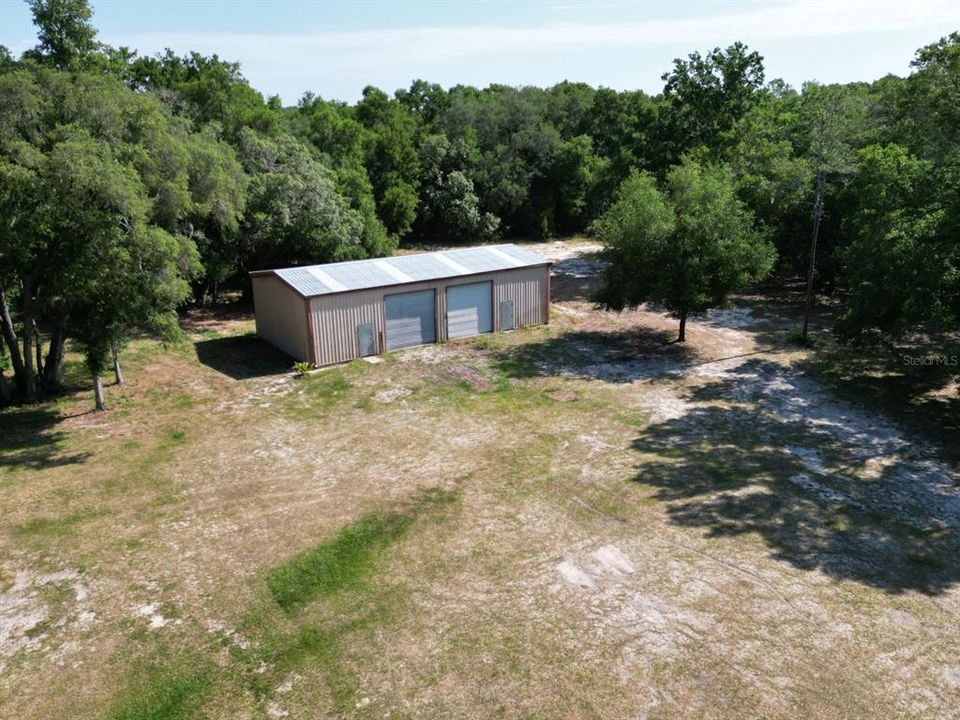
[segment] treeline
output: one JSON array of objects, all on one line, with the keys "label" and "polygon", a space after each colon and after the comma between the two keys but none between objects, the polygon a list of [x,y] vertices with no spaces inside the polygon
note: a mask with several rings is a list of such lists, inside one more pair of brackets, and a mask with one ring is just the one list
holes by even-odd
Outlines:
[{"label": "treeline", "polygon": [[284,107],[277,97],[265,98],[245,80],[237,64],[198,54],[146,57],[98,43],[86,0],[29,0],[38,31],[39,45],[16,60],[0,45],[0,294],[5,363],[15,383],[0,379],[0,394],[28,398],[60,384],[64,343],[70,337],[83,349],[95,377],[134,327],[176,334],[175,307],[189,300],[214,303],[224,286],[242,288],[251,269],[388,255],[402,242],[477,243],[501,237],[548,237],[588,232],[637,170],[665,184],[672,169],[684,163],[725,168],[756,232],[773,243],[781,275],[805,274],[814,224],[818,234],[817,281],[823,291],[843,290],[850,308],[837,330],[848,340],[898,334],[921,323],[953,324],[960,312],[960,41],[957,33],[919,50],[909,77],[831,86],[809,83],[799,90],[766,79],[761,56],[740,44],[676,60],[657,96],[565,82],[549,88],[440,86],[419,80],[392,95],[370,86],[353,105],[305,94],[296,107]]}]

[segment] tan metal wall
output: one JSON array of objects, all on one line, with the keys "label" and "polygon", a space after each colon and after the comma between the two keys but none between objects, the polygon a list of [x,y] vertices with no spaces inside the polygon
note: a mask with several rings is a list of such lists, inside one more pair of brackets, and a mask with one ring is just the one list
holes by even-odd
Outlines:
[{"label": "tan metal wall", "polygon": [[515,323],[517,328],[527,326],[547,323],[549,318],[548,279],[549,270],[545,267],[533,267],[497,273],[494,280],[494,331],[500,331],[500,317],[499,306],[501,301],[509,299],[514,300]]},{"label": "tan metal wall", "polygon": [[285,352],[297,360],[311,360],[308,353],[306,300],[274,275],[254,275],[252,281],[256,328],[257,335]]},{"label": "tan metal wall", "polygon": [[500,330],[499,304],[502,300],[513,299],[515,307],[516,327],[547,323],[549,316],[548,283],[549,266],[538,266],[448,279],[314,297],[310,299],[310,322],[312,330],[313,356],[316,365],[326,365],[358,358],[356,331],[359,324],[372,323],[374,327],[377,353],[385,352],[385,327],[384,296],[434,288],[437,294],[436,323],[438,341],[447,341],[446,314],[446,288],[455,285],[493,281],[493,327],[495,332]]}]

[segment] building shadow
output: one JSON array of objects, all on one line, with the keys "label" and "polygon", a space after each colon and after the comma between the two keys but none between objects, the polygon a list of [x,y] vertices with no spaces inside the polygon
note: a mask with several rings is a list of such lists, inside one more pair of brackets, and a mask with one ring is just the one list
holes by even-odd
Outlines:
[{"label": "building shadow", "polygon": [[290,371],[295,359],[250,333],[246,334],[199,340],[194,343],[198,359],[204,365],[235,380],[242,380],[281,374]]},{"label": "building shadow", "polygon": [[[690,404],[684,415],[648,426],[632,443],[641,458],[633,482],[657,489],[655,497],[665,504],[671,522],[686,527],[703,528],[711,538],[755,534],[769,547],[772,557],[803,570],[818,570],[839,580],[851,580],[892,593],[915,591],[933,595],[946,592],[960,580],[960,490],[935,458],[913,454],[909,444],[886,426],[867,427],[855,408],[846,413],[840,405],[820,407],[802,392],[802,378],[785,379],[782,368],[766,360],[749,360],[723,379],[693,389],[686,399]],[[704,404],[722,398],[729,402],[723,406]]]}]

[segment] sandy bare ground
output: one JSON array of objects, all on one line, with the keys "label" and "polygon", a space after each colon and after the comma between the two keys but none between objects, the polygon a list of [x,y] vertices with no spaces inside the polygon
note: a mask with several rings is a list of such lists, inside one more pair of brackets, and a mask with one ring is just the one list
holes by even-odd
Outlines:
[{"label": "sandy bare ground", "polygon": [[[804,354],[780,342],[793,321],[769,308],[742,304],[693,321],[686,346],[671,344],[676,322],[650,309],[616,315],[595,310],[585,297],[596,278],[595,244],[566,242],[529,246],[556,261],[552,325],[485,340],[428,347],[321,373],[308,383],[280,374],[242,376],[237,366],[178,354],[147,355],[123,396],[129,403],[103,417],[80,415],[43,428],[63,437],[56,450],[10,452],[0,477],[7,507],[0,579],[0,716],[11,717],[97,716],[145,648],[245,647],[258,641],[239,630],[265,568],[327,537],[376,504],[399,501],[424,486],[451,489],[461,498],[455,516],[435,528],[415,533],[383,558],[376,585],[396,601],[391,618],[345,640],[342,663],[351,673],[355,703],[335,710],[323,667],[308,664],[278,681],[268,697],[257,700],[238,691],[214,695],[196,712],[210,717],[536,717],[551,718],[960,717],[960,544],[958,472],[941,460],[936,443],[909,436],[890,420],[842,401],[798,369]],[[197,342],[229,344],[249,320],[196,323]],[[228,676],[231,662],[225,653],[217,660]],[[205,323],[226,338],[203,335]]]}]

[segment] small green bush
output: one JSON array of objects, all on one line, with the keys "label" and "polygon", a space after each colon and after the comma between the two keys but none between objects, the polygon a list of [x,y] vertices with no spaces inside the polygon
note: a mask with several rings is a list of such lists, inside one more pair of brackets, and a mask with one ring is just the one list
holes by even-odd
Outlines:
[{"label": "small green bush", "polygon": [[293,364],[293,370],[297,377],[303,377],[314,368],[311,363],[304,361],[300,361]]}]

